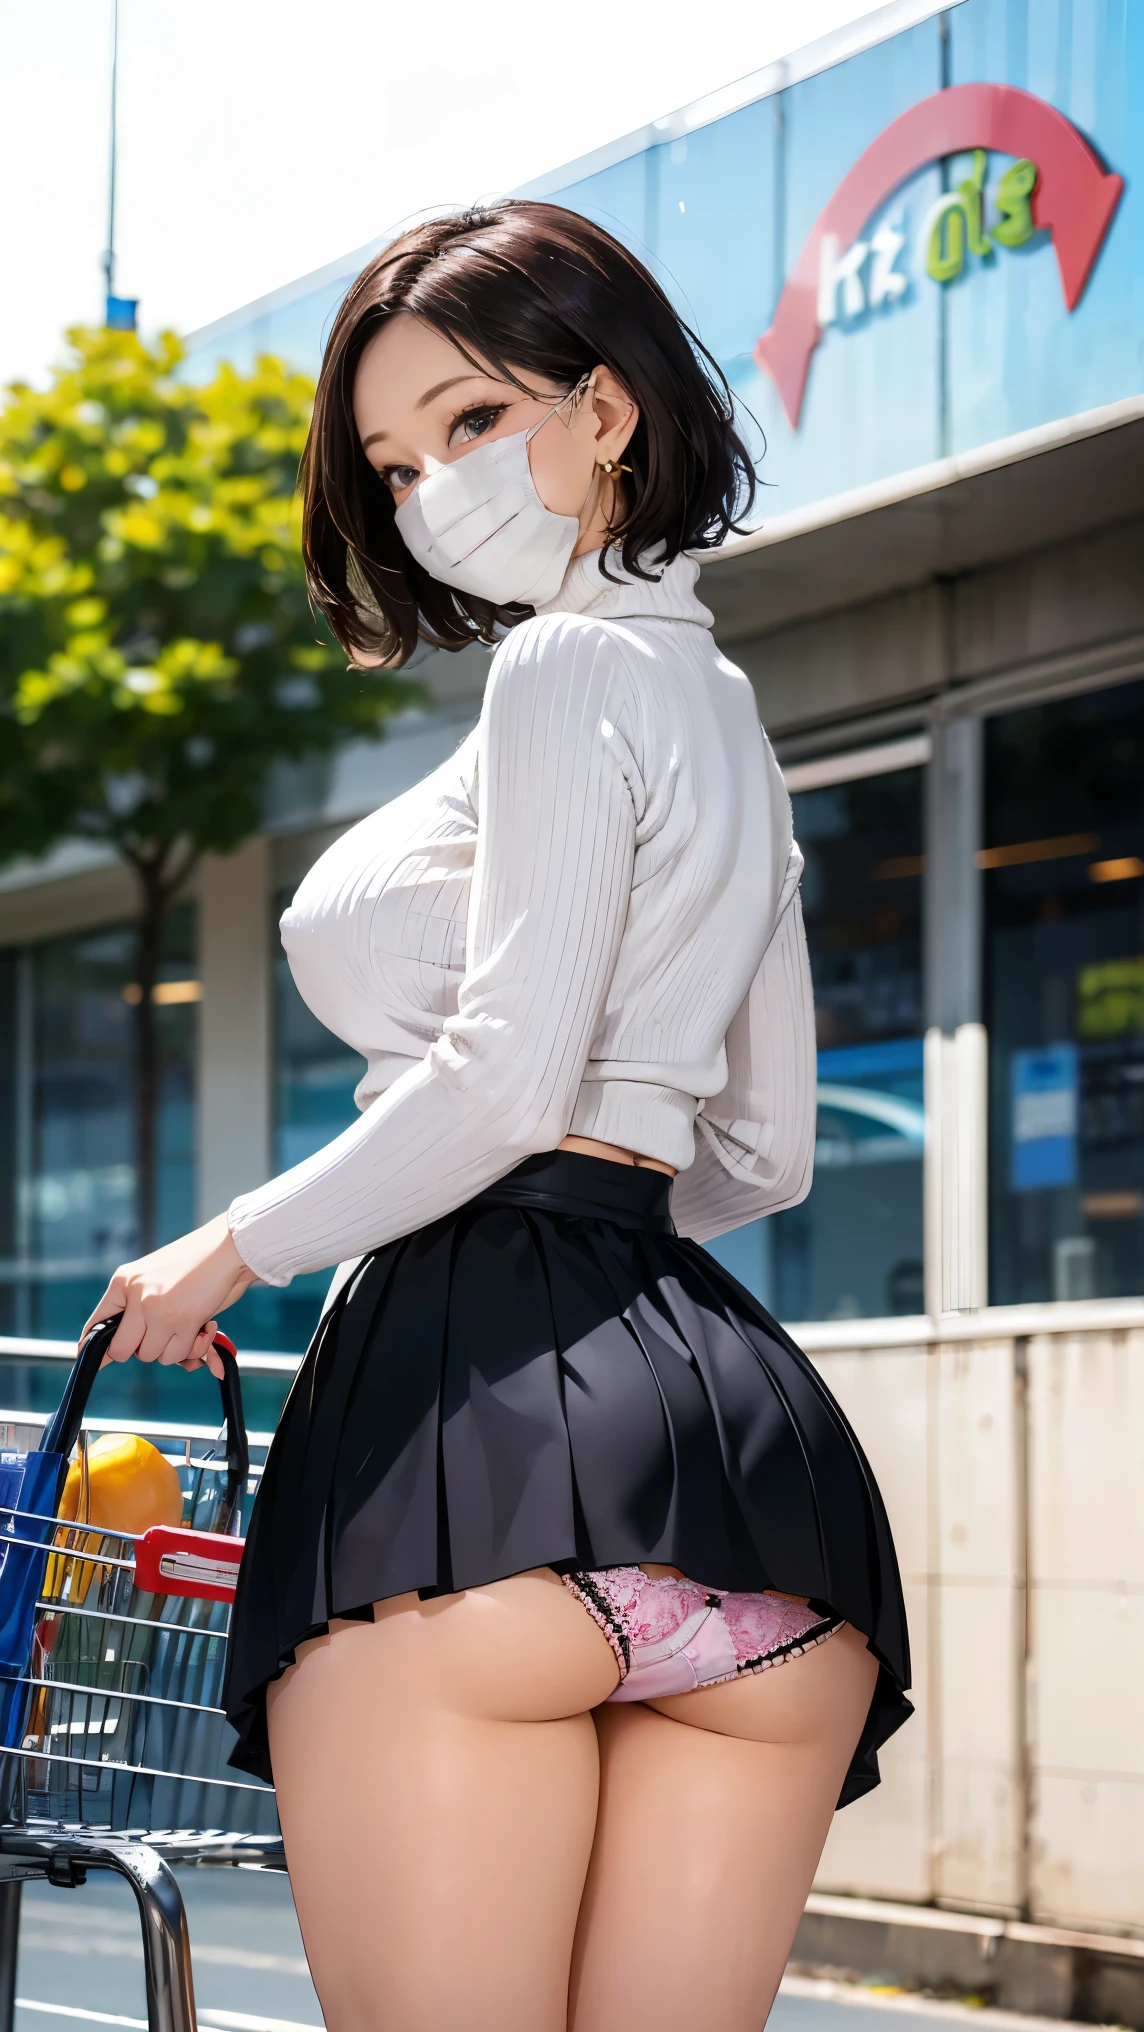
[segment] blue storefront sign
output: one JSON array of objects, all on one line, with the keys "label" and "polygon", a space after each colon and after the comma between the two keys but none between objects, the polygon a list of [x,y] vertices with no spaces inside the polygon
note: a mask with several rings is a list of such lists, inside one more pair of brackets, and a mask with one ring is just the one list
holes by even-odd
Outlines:
[{"label": "blue storefront sign", "polygon": [[1017,1192],[1071,1185],[1077,1180],[1078,1056],[1076,1045],[1065,1043],[1047,1048],[1014,1052],[1011,1064],[1011,1187]]},{"label": "blue storefront sign", "polygon": [[[760,74],[756,96],[731,88],[537,181],[517,194],[544,198],[590,214],[645,258],[720,364],[759,430],[767,518],[1144,392],[1141,279],[1144,268],[1144,4],[1086,0],[1064,10],[1043,0],[951,0],[908,29],[775,90],[774,74]],[[269,349],[312,369],[345,286],[372,249],[300,282],[199,336],[192,372]]]},{"label": "blue storefront sign", "polygon": [[765,432],[768,517],[1142,391],[1140,275],[1144,272],[1144,126],[1132,111],[1144,98],[1144,9],[1087,2],[1084,63],[1070,61],[1055,15],[1037,0],[965,0],[931,20],[785,90],[582,180],[544,184],[545,194],[591,214],[652,256],[661,277]]}]

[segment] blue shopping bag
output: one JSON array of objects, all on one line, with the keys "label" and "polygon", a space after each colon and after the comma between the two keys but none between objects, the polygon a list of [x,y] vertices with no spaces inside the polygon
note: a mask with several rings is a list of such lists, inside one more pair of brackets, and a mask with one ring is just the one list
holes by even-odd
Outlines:
[{"label": "blue shopping bag", "polygon": [[25,1680],[31,1658],[37,1603],[42,1589],[54,1520],[89,1394],[118,1323],[118,1317],[94,1327],[79,1350],[59,1407],[44,1431],[41,1448],[24,1454],[0,1453],[0,1743],[5,1749],[19,1746],[27,1695]]}]

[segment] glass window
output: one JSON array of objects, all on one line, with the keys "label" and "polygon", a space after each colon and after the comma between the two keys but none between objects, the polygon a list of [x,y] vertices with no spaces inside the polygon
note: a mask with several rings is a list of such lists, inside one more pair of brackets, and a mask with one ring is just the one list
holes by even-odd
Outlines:
[{"label": "glass window", "polygon": [[[70,1338],[103,1288],[108,1272],[137,1249],[133,1016],[129,998],[134,956],[134,927],[121,925],[45,942],[30,949],[31,1065],[20,1070],[32,1085],[31,1163],[18,1184],[23,1262],[13,1265],[16,1283],[28,1286],[24,1310],[34,1335]],[[193,907],[187,905],[170,915],[163,943],[160,978],[167,987],[186,984],[185,998],[164,999],[155,1007],[160,1059],[156,1239],[167,1240],[194,1225],[194,1074],[196,1023]]]},{"label": "glass window", "polygon": [[922,962],[923,770],[913,768],[794,794],[794,831],[806,858],[802,897],[815,994],[819,1085],[815,1174],[811,1193],[803,1205],[720,1238],[710,1246],[719,1259],[785,1321],[918,1313],[923,1310],[922,1205],[923,1111]]},{"label": "glass window", "polygon": [[[135,938],[128,923],[45,941],[0,955],[0,1332],[64,1340],[74,1337],[116,1265],[138,1249],[134,1124],[134,1047],[131,996]],[[156,1220],[157,1241],[167,1240],[194,1225],[194,1087],[197,1025],[194,909],[188,905],[170,916],[162,945],[156,1017],[160,1070]],[[133,1363],[109,1371],[99,1385],[98,1409],[112,1415],[161,1415],[174,1404],[195,1421],[213,1417],[216,1403],[196,1379]],[[51,1408],[58,1399],[60,1377],[54,1368],[5,1360],[1,1379],[4,1408]]]},{"label": "glass window", "polygon": [[17,1059],[17,1027],[18,957],[13,951],[0,952],[0,1334],[11,1335],[27,1331],[28,1321],[21,1315],[16,1274],[19,1249],[17,1211],[19,1069]]},{"label": "glass window", "polygon": [[991,1297],[997,1304],[1137,1294],[1144,1290],[1144,682],[1005,714],[986,729],[985,837],[986,987],[991,1069]]}]

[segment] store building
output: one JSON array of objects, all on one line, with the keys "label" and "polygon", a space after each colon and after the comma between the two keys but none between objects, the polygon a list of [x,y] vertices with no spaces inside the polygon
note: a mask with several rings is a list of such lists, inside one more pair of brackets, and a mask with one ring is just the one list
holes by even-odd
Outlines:
[{"label": "store building", "polygon": [[[866,1442],[890,1501],[911,1603],[920,1716],[886,1752],[883,1790],[838,1821],[821,1878],[826,1887],[1144,1933],[1144,1750],[1136,1691],[1144,1652],[1144,1546],[1134,1494],[1144,1433],[1144,124],[1144,11],[1127,0],[896,0],[850,30],[540,181],[527,191],[587,211],[649,259],[760,426],[761,525],[705,564],[701,584],[723,646],[749,673],[794,799],[819,1021],[819,1123],[815,1185],[804,1205],[714,1246],[819,1360]],[[315,1147],[349,1119],[358,1064],[299,1004],[273,932],[280,901],[331,837],[447,755],[476,719],[488,659],[476,650],[418,662],[435,705],[406,713],[385,742],[279,775],[261,836],[229,861],[210,864],[171,929],[164,984],[163,1225],[172,1231]],[[0,1199],[0,1329],[13,1335],[69,1333],[131,1236],[128,882],[121,870],[80,847],[0,876],[0,1027],[10,1039]],[[195,335],[191,371],[273,350],[313,369],[331,312],[370,248]],[[246,1345],[297,1350],[314,1316],[320,1278],[242,1301]]]}]

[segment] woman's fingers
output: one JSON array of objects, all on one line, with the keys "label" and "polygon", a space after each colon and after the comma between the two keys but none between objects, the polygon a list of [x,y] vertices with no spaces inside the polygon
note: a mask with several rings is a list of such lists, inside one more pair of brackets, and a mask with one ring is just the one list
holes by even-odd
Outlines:
[{"label": "woman's fingers", "polygon": [[224,1365],[222,1353],[213,1343],[218,1330],[217,1320],[210,1320],[204,1330],[205,1348],[204,1360],[212,1375],[221,1383],[224,1379]]},{"label": "woman's fingers", "polygon": [[214,1337],[217,1332],[217,1322],[212,1320],[203,1327],[196,1337],[189,1354],[181,1359],[180,1365],[190,1373],[206,1365],[221,1382],[223,1372],[222,1357],[214,1347]]},{"label": "woman's fingers", "polygon": [[208,1323],[194,1337],[188,1352],[180,1356],[173,1356],[170,1348],[164,1360],[178,1359],[179,1365],[190,1371],[197,1369],[206,1364],[212,1343],[214,1328],[212,1323]]},{"label": "woman's fingers", "polygon": [[[121,1363],[133,1358],[163,1366],[181,1366],[189,1373],[206,1365],[219,1382],[224,1380],[223,1354],[214,1346],[218,1320],[212,1320],[196,1332],[175,1326],[153,1313],[147,1318],[139,1302],[120,1300],[124,1318],[101,1362],[101,1368],[111,1362]],[[98,1324],[103,1315],[97,1313],[93,1323]],[[91,1328],[88,1323],[81,1340]]]},{"label": "woman's fingers", "polygon": [[137,1353],[139,1359],[154,1362],[162,1366],[180,1365],[191,1356],[198,1330],[192,1325],[183,1325],[165,1309],[161,1312],[154,1310]]},{"label": "woman's fingers", "polygon": [[146,1330],[146,1322],[142,1306],[137,1295],[126,1289],[116,1309],[122,1311],[122,1317],[107,1350],[107,1359],[116,1362],[124,1362],[139,1352]]},{"label": "woman's fingers", "polygon": [[211,1320],[198,1330],[177,1328],[170,1334],[163,1351],[157,1358],[162,1365],[178,1365],[190,1369],[206,1365],[221,1379],[222,1369],[221,1356],[212,1361],[214,1338],[218,1330],[217,1321]]},{"label": "woman's fingers", "polygon": [[[145,1289],[128,1271],[117,1276],[122,1318],[108,1349],[108,1359],[113,1361],[138,1360],[167,1366],[183,1364],[191,1359],[193,1350],[204,1329],[180,1316],[180,1308],[173,1295]],[[205,1359],[205,1347],[197,1359]]]},{"label": "woman's fingers", "polygon": [[88,1323],[88,1328],[114,1312],[122,1315],[108,1349],[110,1359],[120,1361],[136,1356],[143,1361],[198,1366],[205,1361],[221,1375],[205,1338],[204,1317],[212,1333],[215,1312],[238,1299],[255,1279],[237,1251],[224,1214],[200,1228],[117,1270],[102,1301]]},{"label": "woman's fingers", "polygon": [[86,1322],[79,1337],[81,1343],[93,1328],[123,1310],[126,1302],[126,1293],[123,1270],[117,1270],[101,1300]]}]

